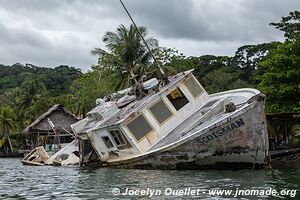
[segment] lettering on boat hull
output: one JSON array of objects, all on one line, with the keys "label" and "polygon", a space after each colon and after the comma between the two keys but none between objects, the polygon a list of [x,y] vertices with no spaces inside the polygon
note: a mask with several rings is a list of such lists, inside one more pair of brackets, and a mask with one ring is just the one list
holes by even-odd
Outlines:
[{"label": "lettering on boat hull", "polygon": [[243,126],[245,126],[245,123],[243,119],[241,118],[239,118],[239,119],[224,127],[222,127],[215,131],[207,135],[196,139],[197,142],[201,144],[205,144],[218,138],[219,138],[232,131]]}]

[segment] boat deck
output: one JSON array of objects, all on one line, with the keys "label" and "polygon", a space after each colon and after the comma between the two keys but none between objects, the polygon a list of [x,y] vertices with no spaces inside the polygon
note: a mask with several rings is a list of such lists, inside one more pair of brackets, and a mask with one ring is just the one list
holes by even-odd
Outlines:
[{"label": "boat deck", "polygon": [[[207,102],[202,108],[197,111],[190,117],[184,121],[174,129],[165,137],[155,145],[147,151],[152,151],[159,148],[175,142],[194,131],[194,127],[199,125],[201,124],[201,127],[205,127],[203,125],[207,124],[207,122],[212,123],[211,122],[212,118],[210,119],[209,120],[205,119],[205,113],[209,112],[212,108],[212,106],[220,99],[218,99]],[[204,119],[206,122],[203,122]],[[215,117],[217,116],[213,117],[214,118],[217,118]]]},{"label": "boat deck", "polygon": [[221,121],[230,115],[232,113],[225,113],[223,110],[209,116],[209,112],[216,108],[218,105],[223,104],[226,97],[228,98],[227,101],[234,102],[236,105],[246,101],[250,97],[240,96],[225,96],[219,95],[221,97],[213,98],[197,111],[190,117],[184,121],[179,125],[165,137],[146,152],[149,152],[155,150],[173,143],[179,140],[183,137],[186,137],[196,132],[204,129],[208,127],[213,124],[215,124],[219,121]]}]

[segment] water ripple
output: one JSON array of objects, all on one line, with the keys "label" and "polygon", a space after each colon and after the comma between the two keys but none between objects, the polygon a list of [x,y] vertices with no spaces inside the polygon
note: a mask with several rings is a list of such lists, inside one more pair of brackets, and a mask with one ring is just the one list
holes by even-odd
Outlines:
[{"label": "water ripple", "polygon": [[[189,188],[201,190],[201,196],[190,196],[186,197],[182,196],[177,197],[173,196],[155,196],[156,199],[188,199],[192,198],[211,199],[234,199],[229,196],[222,197],[217,195],[213,196],[209,196],[206,191],[213,189],[230,189],[234,190],[239,189],[266,189],[273,188],[277,190],[288,189],[300,189],[300,170],[262,170],[252,171],[248,170],[236,171],[189,171],[155,170],[129,170],[102,168],[95,169],[89,168],[67,167],[59,167],[45,166],[41,167],[23,166],[19,159],[0,159],[0,199],[98,199],[121,199],[120,196],[112,196],[112,188],[120,188],[123,192],[126,188],[133,189],[145,189],[149,188],[164,191],[166,188],[179,189]],[[147,196],[122,196],[122,199],[151,199]],[[240,199],[257,199],[257,197],[246,196],[241,196]],[[268,198],[268,196],[260,196],[259,199]]]}]

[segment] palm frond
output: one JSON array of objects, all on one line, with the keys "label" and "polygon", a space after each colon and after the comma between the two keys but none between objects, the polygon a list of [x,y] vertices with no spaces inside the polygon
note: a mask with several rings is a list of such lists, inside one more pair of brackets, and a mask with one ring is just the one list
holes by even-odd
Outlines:
[{"label": "palm frond", "polygon": [[95,55],[102,56],[107,54],[107,52],[106,51],[100,48],[96,48],[92,49],[90,53],[92,53],[90,54],[97,56]]}]

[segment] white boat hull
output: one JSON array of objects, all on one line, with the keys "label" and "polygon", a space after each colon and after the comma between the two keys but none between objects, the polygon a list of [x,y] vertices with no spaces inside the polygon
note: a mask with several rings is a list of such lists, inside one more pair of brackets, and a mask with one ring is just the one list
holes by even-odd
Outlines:
[{"label": "white boat hull", "polygon": [[208,127],[197,132],[189,133],[178,141],[170,145],[152,151],[145,154],[121,160],[109,161],[102,164],[105,166],[109,166],[123,168],[162,169],[201,169],[206,168],[210,169],[215,168],[227,168],[231,169],[236,168],[251,168],[264,166],[269,159],[267,129],[264,108],[264,101],[256,101],[243,108],[230,114],[225,118],[214,124],[209,125]]}]

